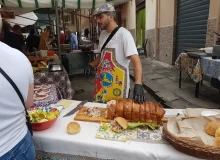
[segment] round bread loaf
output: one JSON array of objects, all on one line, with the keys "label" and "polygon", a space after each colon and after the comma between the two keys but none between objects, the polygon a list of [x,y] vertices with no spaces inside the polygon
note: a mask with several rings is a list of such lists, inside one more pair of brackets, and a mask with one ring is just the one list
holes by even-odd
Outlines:
[{"label": "round bread loaf", "polygon": [[67,132],[72,135],[77,133],[80,132],[81,127],[80,126],[77,122],[70,122],[67,126]]},{"label": "round bread loaf", "polygon": [[216,138],[220,137],[220,128],[218,128],[215,133],[215,138]]},{"label": "round bread loaf", "polygon": [[115,120],[123,129],[127,129],[128,125],[128,123],[124,118],[120,117],[116,117]]},{"label": "round bread loaf", "polygon": [[220,128],[220,122],[215,121],[211,121],[207,123],[205,129],[206,133],[212,136],[215,136],[215,134],[218,128]]},{"label": "round bread loaf", "polygon": [[215,140],[215,144],[219,149],[220,147],[220,137],[217,137]]}]

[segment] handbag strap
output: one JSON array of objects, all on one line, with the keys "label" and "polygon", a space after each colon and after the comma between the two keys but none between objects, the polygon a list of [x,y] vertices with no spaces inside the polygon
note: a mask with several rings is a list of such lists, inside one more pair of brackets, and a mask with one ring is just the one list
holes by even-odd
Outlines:
[{"label": "handbag strap", "polygon": [[20,91],[14,82],[4,71],[0,66],[0,72],[8,81],[12,86],[18,95],[24,107],[26,114],[27,115],[28,115],[25,105],[25,103],[22,95]]},{"label": "handbag strap", "polygon": [[103,50],[105,48],[108,43],[119,29],[121,27],[117,26],[111,33],[103,45],[101,49],[101,54]]}]

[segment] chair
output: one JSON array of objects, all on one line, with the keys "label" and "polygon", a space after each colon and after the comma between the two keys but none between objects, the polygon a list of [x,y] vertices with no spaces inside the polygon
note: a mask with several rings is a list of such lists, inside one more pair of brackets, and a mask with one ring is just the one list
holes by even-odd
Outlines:
[{"label": "chair", "polygon": [[[139,56],[144,55],[146,58],[147,56],[147,52],[146,47],[148,40],[149,39],[145,39],[143,42],[142,47],[138,48],[137,48]],[[143,51],[143,52],[142,53],[142,51]]]}]

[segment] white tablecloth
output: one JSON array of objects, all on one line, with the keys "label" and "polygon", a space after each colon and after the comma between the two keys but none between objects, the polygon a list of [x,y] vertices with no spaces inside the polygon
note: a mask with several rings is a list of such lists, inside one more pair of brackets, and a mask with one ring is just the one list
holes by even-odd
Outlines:
[{"label": "white tablecloth", "polygon": [[[69,122],[73,121],[73,118],[75,115],[67,117],[62,117],[81,102],[79,101],[73,101],[72,105],[66,109],[62,111],[60,117],[54,125],[49,129],[44,131],[34,132],[33,139],[36,150],[53,153],[58,153],[83,156],[100,158],[104,159],[125,160],[196,160],[196,158],[191,157],[177,151],[170,145],[164,144],[154,144],[142,142],[136,142],[132,141],[122,142],[113,141],[97,139],[95,137],[99,124],[95,123],[77,121],[81,126],[81,132],[75,135],[69,135],[66,131],[66,127]],[[182,110],[168,110],[167,113],[169,115],[175,115],[179,112],[182,113]],[[84,106],[89,106],[106,107],[104,104],[88,103]]]}]

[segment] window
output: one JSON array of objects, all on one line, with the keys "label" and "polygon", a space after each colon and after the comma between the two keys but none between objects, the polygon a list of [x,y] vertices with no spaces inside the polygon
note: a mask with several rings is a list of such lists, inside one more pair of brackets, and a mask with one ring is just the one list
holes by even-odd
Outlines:
[{"label": "window", "polygon": [[71,15],[69,13],[68,15],[64,15],[64,22],[67,23],[71,23],[72,19],[71,21]]}]

